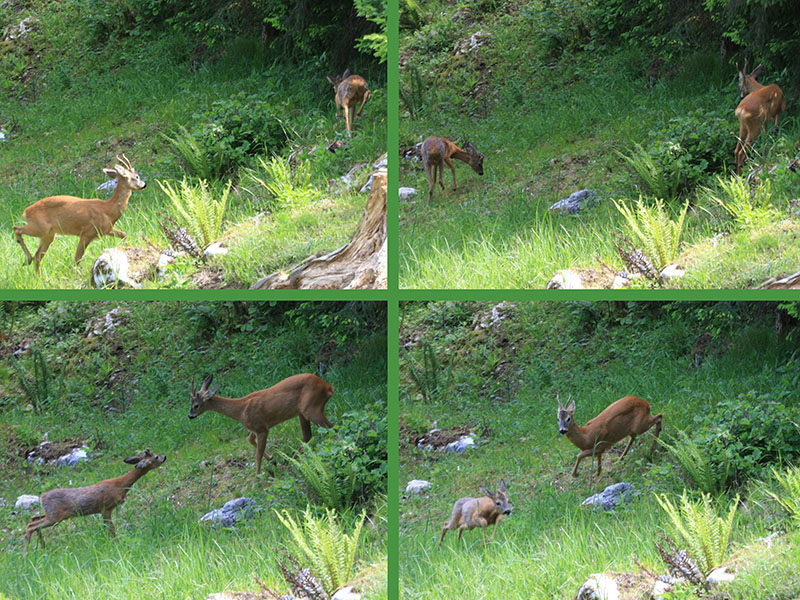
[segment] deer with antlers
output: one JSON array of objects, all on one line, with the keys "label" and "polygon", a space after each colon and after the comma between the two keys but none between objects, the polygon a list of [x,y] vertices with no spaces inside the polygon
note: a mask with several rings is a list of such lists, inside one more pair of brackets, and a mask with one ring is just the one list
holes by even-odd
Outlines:
[{"label": "deer with antlers", "polygon": [[[57,234],[78,236],[79,240],[75,255],[75,263],[79,263],[89,243],[99,236],[111,235],[123,239],[127,234],[113,227],[127,207],[132,191],[145,189],[146,184],[136,172],[124,153],[121,158],[117,156],[118,164],[111,168],[102,170],[106,175],[117,180],[116,188],[110,200],[88,199],[65,195],[46,197],[27,207],[23,213],[27,225],[13,227],[15,237],[26,255],[26,264],[35,263],[36,271],[40,269],[42,259]],[[31,254],[24,242],[23,235],[41,238],[35,256]]]},{"label": "deer with antlers", "polygon": [[779,115],[784,112],[786,108],[783,92],[779,86],[775,84],[764,86],[755,80],[760,74],[763,65],[759,64],[750,74],[747,74],[747,61],[745,60],[744,69],[739,71],[737,63],[740,93],[742,99],[735,111],[740,124],[740,129],[735,150],[736,173],[740,174],[742,165],[745,159],[748,146],[752,147],[754,141],[760,133],[763,126],[774,119],[775,123],[774,130],[777,134]]},{"label": "deer with antlers", "polygon": [[[256,449],[256,470],[260,473],[262,458],[264,454],[267,436],[271,428],[293,417],[298,417],[300,422],[303,442],[307,443],[312,438],[311,421],[319,426],[329,428],[333,427],[324,414],[325,405],[334,392],[333,386],[314,374],[304,373],[291,376],[266,389],[260,390],[240,398],[229,398],[216,395],[219,385],[208,389],[214,375],[207,376],[198,391],[192,383],[189,419],[195,418],[204,412],[211,410],[237,420],[249,431],[248,440]],[[267,453],[267,460],[272,457]]]}]

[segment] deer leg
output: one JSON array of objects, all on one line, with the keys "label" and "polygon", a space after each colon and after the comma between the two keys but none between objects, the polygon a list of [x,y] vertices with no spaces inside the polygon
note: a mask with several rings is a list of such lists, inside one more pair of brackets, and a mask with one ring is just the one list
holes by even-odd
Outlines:
[{"label": "deer leg", "polygon": [[572,473],[573,477],[578,475],[578,468],[579,464],[584,457],[591,456],[594,452],[593,448],[588,450],[585,450],[580,452],[577,457]]},{"label": "deer leg", "polygon": [[620,461],[625,456],[631,447],[632,444],[636,436],[633,432],[630,436],[630,437],[629,441],[625,449],[620,457]]},{"label": "deer leg", "polygon": [[51,232],[46,234],[40,238],[40,242],[33,259],[35,264],[36,270],[39,271],[42,259],[44,255],[53,241],[55,237],[55,232]]},{"label": "deer leg", "polygon": [[107,235],[110,235],[122,239],[126,238],[126,233],[122,231],[115,228],[112,228],[108,233]]},{"label": "deer leg", "polygon": [[456,181],[455,170],[454,165],[451,159],[445,157],[445,161],[449,167],[451,169],[453,182],[452,189],[454,192],[456,189]]},{"label": "deer leg", "polygon": [[44,538],[41,529],[52,526],[60,521],[58,520],[51,521],[47,515],[40,515],[33,517],[27,526],[25,536],[26,540],[24,545],[23,556],[27,553],[28,544],[33,533],[37,531],[41,547],[45,547]]},{"label": "deer leg", "polygon": [[503,516],[504,515],[500,514],[495,521],[494,528],[491,536],[490,541],[493,541],[494,539],[495,534],[502,520]]},{"label": "deer leg", "polygon": [[445,186],[443,182],[443,163],[439,163],[438,168],[438,181],[443,191],[444,189],[445,191]]},{"label": "deer leg", "polygon": [[116,533],[115,531],[115,527],[111,518],[112,509],[105,509],[103,512],[103,516],[104,522],[108,529],[110,537],[115,537]]},{"label": "deer leg", "polygon": [[363,110],[364,106],[369,98],[371,93],[368,89],[364,95],[361,105],[358,112],[357,117],[360,118]]},{"label": "deer leg", "polygon": [[[262,458],[265,453],[264,451],[265,449],[268,430],[267,431],[258,433],[257,437],[256,458],[257,474],[260,474]],[[270,460],[273,458],[267,453],[267,459]]]},{"label": "deer leg", "polygon": [[345,107],[345,118],[347,135],[350,136],[352,135],[352,121],[353,115],[355,108],[350,106],[349,102]]},{"label": "deer leg", "polygon": [[249,443],[255,447],[257,447],[257,443],[256,438],[257,440],[256,434],[253,432],[249,432],[247,439]]},{"label": "deer leg", "polygon": [[651,446],[650,453],[652,454],[655,450],[662,426],[662,414],[659,414],[654,417],[653,416],[655,428],[654,434],[654,438],[653,442]]},{"label": "deer leg", "polygon": [[441,548],[442,542],[445,535],[448,530],[448,526],[444,526],[441,531],[441,533],[438,547]]},{"label": "deer leg", "polygon": [[93,228],[89,231],[84,233],[80,236],[75,255],[75,263],[79,264],[84,254],[86,247],[99,235],[96,229]]},{"label": "deer leg", "polygon": [[302,415],[298,415],[300,423],[302,436],[302,440],[305,444],[310,440],[312,436],[312,432],[309,420]]},{"label": "deer leg", "polygon": [[16,240],[22,248],[26,256],[26,260],[25,264],[28,265],[33,261],[33,257],[27,247],[22,237],[25,228],[20,226],[14,226],[13,229]]}]

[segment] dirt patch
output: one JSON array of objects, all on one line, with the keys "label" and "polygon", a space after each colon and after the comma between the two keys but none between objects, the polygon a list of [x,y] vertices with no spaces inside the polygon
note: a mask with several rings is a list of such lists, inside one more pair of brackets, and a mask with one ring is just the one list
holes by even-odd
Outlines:
[{"label": "dirt patch", "polygon": [[418,436],[412,436],[407,440],[414,446],[420,448],[431,448],[435,450],[439,450],[469,434],[473,428],[467,425],[444,429],[434,429],[424,435]]},{"label": "dirt patch", "polygon": [[244,289],[248,286],[246,286],[234,276],[231,280],[226,278],[223,269],[217,266],[209,266],[193,274],[191,278],[191,286],[200,289]]},{"label": "dirt patch", "polygon": [[69,454],[74,450],[84,446],[85,440],[80,438],[66,438],[66,439],[50,442],[44,442],[39,445],[26,447],[20,450],[19,455],[29,461],[41,459],[46,462],[55,460],[62,456]]}]

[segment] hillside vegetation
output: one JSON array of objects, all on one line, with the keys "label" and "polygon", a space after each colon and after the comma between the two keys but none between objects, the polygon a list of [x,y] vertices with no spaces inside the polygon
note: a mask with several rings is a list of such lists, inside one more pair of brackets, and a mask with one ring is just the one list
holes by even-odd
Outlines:
[{"label": "hillside vegetation", "polygon": [[[303,554],[279,516],[301,522],[308,506],[314,519],[327,521],[326,509],[331,509],[340,528],[349,535],[365,517],[348,582],[361,582],[367,597],[386,597],[386,311],[381,303],[75,302],[25,303],[0,303],[0,457],[0,497],[0,596],[12,600],[34,598],[120,598],[203,599],[213,592],[241,590],[263,593],[254,576],[279,595],[291,589],[278,564],[287,564],[292,575],[309,566],[319,579],[326,575]],[[211,411],[189,420],[191,386],[212,373],[221,396],[240,397],[304,371],[321,375],[335,390],[324,410],[334,429],[312,426],[312,439],[304,447],[297,418],[273,427],[265,449],[273,456],[256,476],[255,453],[240,422]],[[112,517],[118,535],[109,537],[100,516],[75,517],[43,530],[47,546],[41,549],[35,535],[26,557],[22,555],[25,526],[33,513],[13,508],[20,494],[38,495],[53,488],[86,486],[130,471],[122,460],[147,448],[168,458],[164,464],[139,480]],[[44,439],[58,446],[86,445],[89,459],[72,468],[26,460]],[[242,495],[255,501],[253,516],[229,529],[198,522],[206,513]],[[337,545],[337,562],[343,562],[346,553]],[[314,479],[314,473],[324,473],[322,488]],[[311,536],[306,542],[322,553]],[[295,571],[288,555],[300,561]]]},{"label": "hillside vegetation", "polygon": [[[797,35],[785,19],[799,19],[797,2],[655,1],[512,0],[492,2],[477,0],[465,2],[402,2],[400,42],[400,140],[402,156],[400,183],[418,189],[417,195],[400,203],[400,281],[405,288],[544,288],[557,270],[573,268],[584,276],[584,287],[608,287],[619,270],[638,275],[634,250],[642,249],[648,260],[637,262],[655,278],[636,278],[630,285],[693,288],[744,288],[797,271],[800,228],[796,200],[800,192],[800,176],[787,166],[798,156],[797,96],[800,77]],[[749,60],[748,72],[762,62],[761,83],[781,85],[787,104],[777,135],[766,125],[739,178],[734,175],[734,151],[740,126],[733,112],[740,100],[735,67]],[[447,137],[459,145],[470,141],[485,156],[482,177],[456,159],[457,191],[452,192],[449,168],[444,168],[445,191],[437,185],[430,203],[427,199],[427,179],[413,147],[430,135]],[[594,190],[596,202],[576,214],[548,210],[551,205],[581,189]],[[682,277],[656,281],[662,267],[676,263],[687,272]]]},{"label": "hillside vegetation", "polygon": [[[3,208],[0,212],[0,248],[7,257],[0,269],[0,286],[19,288],[86,287],[92,262],[108,246],[182,250],[172,239],[184,239],[183,228],[200,248],[220,240],[229,252],[205,262],[183,253],[158,280],[145,284],[157,287],[246,287],[262,276],[287,267],[316,252],[333,250],[350,240],[367,197],[359,191],[385,148],[385,2],[365,0],[310,6],[290,0],[262,2],[148,0],[144,2],[115,2],[20,0],[5,3],[0,18],[0,106],[0,179],[3,189]],[[106,179],[100,170],[113,166],[118,154],[125,154],[149,186],[134,193],[116,228],[127,233],[127,239],[107,238],[91,243],[81,266],[73,265],[77,237],[58,236],[43,261],[41,275],[23,264],[23,256],[10,227],[23,224],[23,208],[43,197],[60,194],[106,198],[111,194],[94,189]],[[339,76],[348,67],[368,80],[372,94],[349,140],[327,76]],[[26,237],[27,247],[35,249],[39,239]],[[327,147],[336,141],[340,147],[333,154]],[[339,179],[352,170],[348,184]]]},{"label": "hillside vegetation", "polygon": [[[693,586],[678,587],[670,598],[791,599],[800,595],[800,581],[794,564],[800,554],[798,524],[772,496],[800,501],[779,485],[775,476],[800,460],[800,402],[797,397],[799,346],[796,303],[676,303],[568,302],[554,303],[416,302],[401,305],[400,423],[400,569],[403,598],[455,598],[572,599],[591,573],[614,572],[643,585],[638,595],[623,594],[621,598],[647,598],[657,575],[668,571],[657,550],[667,536],[694,554],[677,533],[658,499],[679,504],[682,494],[697,503],[704,492],[721,515],[736,507],[728,546],[718,561],[738,574],[733,584],[707,592]],[[628,394],[648,400],[653,414],[663,413],[662,442],[687,452],[672,451],[659,444],[651,455],[652,431],[637,437],[627,456],[619,461],[626,439],[604,454],[602,474],[595,476],[596,460],[583,459],[576,478],[571,473],[579,449],[558,432],[557,399],[576,402],[575,422],[582,426],[610,404]],[[504,478],[513,510],[497,529],[494,541],[484,546],[480,528],[464,532],[462,541],[451,531],[438,549],[440,532],[458,498],[482,496],[480,485],[494,491]],[[579,506],[584,499],[619,481],[633,484],[634,496],[612,513]],[[472,431],[476,443],[461,454],[442,451],[444,443]],[[428,480],[433,486],[421,494],[403,492],[411,479]],[[773,544],[756,541],[775,532]],[[776,313],[782,326],[776,335]]]}]

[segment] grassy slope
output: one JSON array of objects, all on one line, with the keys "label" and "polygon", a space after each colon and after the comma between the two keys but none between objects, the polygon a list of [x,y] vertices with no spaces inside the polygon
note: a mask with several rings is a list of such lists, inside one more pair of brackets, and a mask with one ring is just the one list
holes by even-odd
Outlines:
[{"label": "grassy slope", "polygon": [[[89,246],[84,264],[76,268],[72,262],[77,238],[59,236],[46,256],[41,277],[21,263],[23,256],[11,232],[11,225],[22,224],[22,209],[40,198],[56,194],[96,197],[95,187],[105,179],[100,170],[112,164],[116,153],[125,152],[150,186],[134,194],[117,227],[129,234],[124,245],[147,246],[149,240],[164,248],[167,242],[160,228],[162,212],[171,213],[169,201],[155,182],[180,180],[185,175],[183,165],[160,135],[174,133],[180,124],[191,129],[197,124],[193,115],[239,92],[254,94],[280,108],[287,127],[301,136],[292,143],[314,151],[299,154],[312,165],[314,183],[328,199],[322,212],[316,204],[300,203],[261,218],[255,227],[247,219],[268,210],[269,194],[262,189],[256,197],[234,191],[224,226],[232,253],[218,260],[214,268],[223,271],[226,285],[241,287],[270,272],[287,267],[315,252],[332,250],[349,240],[366,198],[355,190],[336,191],[328,188],[327,180],[339,177],[357,163],[369,163],[385,150],[385,68],[364,62],[360,69],[372,84],[373,95],[357,125],[358,137],[334,157],[324,149],[331,140],[343,138],[344,121],[334,118],[335,105],[323,65],[310,63],[295,65],[265,53],[258,41],[238,38],[194,68],[187,41],[164,37],[143,42],[127,39],[90,49],[75,41],[83,35],[80,18],[53,4],[39,8],[40,19],[28,41],[39,60],[32,62],[34,77],[47,73],[46,84],[35,95],[11,93],[0,96],[0,123],[12,126],[9,140],[0,147],[0,179],[3,183],[3,208],[0,212],[0,252],[10,257],[0,268],[0,286],[26,288],[86,287],[89,267],[105,246],[118,245],[120,240],[96,241]],[[195,269],[188,263],[160,286],[194,286],[187,279]],[[8,22],[17,22],[30,11],[22,10],[5,16]],[[34,250],[39,240],[25,237],[29,249]]]},{"label": "grassy slope", "polygon": [[[453,16],[454,7],[436,2],[426,12],[426,25],[417,33],[401,31],[401,54],[409,66],[421,70],[425,90],[416,96],[419,112],[412,117],[401,104],[400,146],[408,146],[429,135],[447,136],[460,143],[468,139],[486,156],[483,179],[456,160],[458,191],[450,192],[450,173],[445,173],[446,192],[437,187],[430,205],[426,198],[427,182],[420,163],[401,164],[401,185],[416,187],[421,193],[401,206],[401,283],[402,287],[503,288],[543,287],[556,270],[570,267],[599,268],[597,256],[609,265],[620,264],[613,243],[623,220],[609,201],[579,216],[556,215],[547,210],[552,203],[581,188],[596,189],[603,198],[637,198],[617,151],[626,151],[645,140],[649,131],[663,127],[671,118],[699,108],[714,109],[730,105],[731,157],[737,128],[733,112],[738,96],[730,65],[722,65],[717,56],[698,55],[686,61],[676,74],[664,73],[653,88],[645,74],[651,58],[631,51],[603,51],[571,56],[556,62],[543,58],[531,15],[538,2],[503,1],[494,12],[480,9],[481,3],[471,3],[473,23]],[[795,217],[770,229],[769,242],[749,249],[743,239],[725,238],[716,250],[706,250],[709,264],[724,261],[732,267],[720,273],[701,259],[687,261],[694,269],[688,279],[677,284],[687,287],[744,287],[795,267],[800,257],[795,242],[800,228]],[[689,248],[715,235],[718,224],[702,209],[688,218],[683,246]],[[483,45],[476,55],[454,53],[453,47],[478,31],[483,32]],[[794,119],[783,118],[779,144],[793,157]],[[797,181],[790,190],[776,190],[775,203],[786,218],[786,201],[797,193]],[[411,86],[408,69],[400,78]]]},{"label": "grassy slope", "polygon": [[[310,498],[291,470],[280,460],[256,477],[253,451],[240,424],[212,412],[195,420],[187,419],[190,380],[213,372],[223,394],[238,396],[297,372],[317,371],[317,360],[327,360],[326,378],[337,389],[325,412],[334,424],[341,422],[342,414],[376,403],[385,404],[385,333],[381,331],[348,337],[328,359],[316,354],[336,331],[324,332],[304,322],[293,324],[274,312],[272,317],[244,320],[222,310],[213,311],[201,303],[53,303],[41,310],[21,309],[9,349],[30,342],[43,350],[53,371],[54,403],[41,416],[16,409],[25,404],[9,359],[0,364],[2,396],[2,495],[11,505],[0,510],[0,592],[13,599],[110,597],[119,598],[204,598],[208,593],[228,589],[257,589],[252,576],[256,575],[273,589],[287,589],[276,564],[277,548],[287,548],[288,537],[271,510],[288,509],[294,516],[308,504]],[[47,547],[43,550],[34,542],[27,558],[22,558],[22,533],[30,515],[10,510],[19,493],[37,494],[56,487],[87,485],[128,471],[121,459],[147,447],[167,455],[167,463],[138,482],[114,516],[118,534],[112,541],[106,534],[98,516],[69,520],[45,531]],[[92,460],[73,469],[30,465],[16,454],[20,447],[37,444],[46,433],[51,441],[77,436],[87,441]],[[251,496],[261,508],[255,517],[233,529],[215,530],[197,523],[202,514],[237,496]],[[378,498],[366,507],[374,519],[364,530],[363,548],[356,562],[360,568],[385,561],[385,500]],[[130,311],[116,331],[103,337],[85,338],[85,324],[117,306]],[[301,443],[296,419],[278,426],[269,438],[267,451],[292,453]],[[313,427],[312,449],[337,432]],[[252,331],[227,330],[235,323],[252,325]]]},{"label": "grassy slope", "polygon": [[[695,415],[709,413],[716,402],[752,390],[794,403],[795,343],[776,346],[766,309],[762,324],[716,340],[717,347],[699,368],[693,368],[692,343],[704,330],[678,320],[651,321],[643,304],[622,325],[594,330],[592,312],[615,311],[612,305],[573,303],[517,303],[498,329],[473,330],[473,315],[491,308],[491,304],[461,303],[408,305],[400,341],[419,340],[401,360],[401,485],[414,478],[433,482],[430,492],[419,496],[401,494],[401,583],[405,598],[505,597],[514,598],[571,598],[590,573],[605,571],[638,571],[635,559],[657,573],[663,570],[654,543],[667,520],[651,494],[656,491],[678,496],[684,485],[679,469],[660,448],[650,460],[651,433],[639,438],[623,462],[616,461],[624,446],[620,443],[606,458],[600,479],[593,478],[588,459],[582,461],[577,479],[570,475],[577,451],[557,430],[555,395],[571,396],[577,403],[576,421],[583,424],[613,400],[632,393],[649,399],[655,412],[664,413],[664,439],[691,427]],[[465,532],[461,545],[449,532],[440,551],[437,547],[440,530],[458,497],[480,495],[479,486],[495,487],[505,477],[514,511],[500,526],[495,542],[483,548],[480,531]],[[738,549],[778,526],[775,508],[758,485],[747,486],[747,501],[739,510],[731,544]],[[747,563],[750,574],[737,585],[749,586],[771,568],[776,590],[789,586],[792,593],[737,595],[752,598],[792,598],[800,589],[791,561],[800,554],[796,533],[785,542],[786,559]],[[417,450],[410,442],[435,424],[441,428],[468,426],[480,434],[475,449],[458,456]],[[613,514],[595,514],[577,507],[583,499],[617,481],[631,481],[642,493],[633,504]],[[408,366],[421,370],[420,342],[431,344],[439,359],[439,392],[424,402]]]}]

